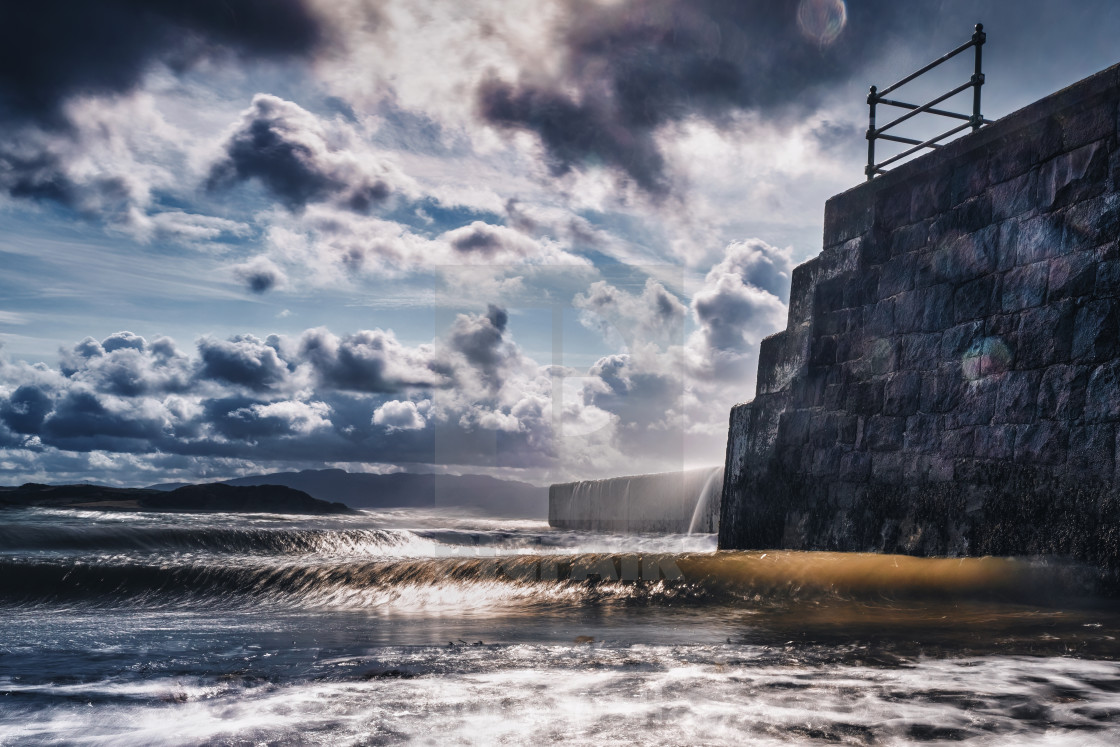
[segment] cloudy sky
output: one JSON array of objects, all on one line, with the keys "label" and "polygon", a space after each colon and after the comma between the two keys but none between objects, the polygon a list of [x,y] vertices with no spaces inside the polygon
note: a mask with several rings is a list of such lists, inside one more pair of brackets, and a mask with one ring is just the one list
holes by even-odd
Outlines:
[{"label": "cloudy sky", "polygon": [[[93,480],[130,485],[329,466],[353,470],[482,472],[539,482],[721,463],[729,406],[752,397],[758,340],[784,326],[790,269],[819,251],[824,199],[861,181],[868,84],[885,85],[966,40],[977,20],[986,26],[984,113],[994,119],[1120,60],[1120,6],[1116,2],[809,0],[39,0],[0,8],[0,482]],[[930,85],[944,91],[968,78],[966,59]]]}]

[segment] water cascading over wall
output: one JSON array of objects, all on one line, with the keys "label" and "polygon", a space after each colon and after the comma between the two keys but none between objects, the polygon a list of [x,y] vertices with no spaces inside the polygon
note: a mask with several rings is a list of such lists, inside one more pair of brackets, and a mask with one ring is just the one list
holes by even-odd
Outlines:
[{"label": "water cascading over wall", "polygon": [[650,532],[687,533],[714,533],[718,530],[720,492],[723,479],[721,467],[554,484],[549,489],[549,524],[558,528],[629,533]]},{"label": "water cascading over wall", "polygon": [[720,548],[772,548],[876,551],[922,555],[1056,554],[1095,564],[1112,586],[1120,579],[1120,524],[1118,434],[1120,423],[1120,150],[1117,144],[1120,66],[1114,66],[889,173],[830,199],[825,207],[824,252],[794,270],[787,330],[762,341],[755,399],[731,411],[719,539]]}]

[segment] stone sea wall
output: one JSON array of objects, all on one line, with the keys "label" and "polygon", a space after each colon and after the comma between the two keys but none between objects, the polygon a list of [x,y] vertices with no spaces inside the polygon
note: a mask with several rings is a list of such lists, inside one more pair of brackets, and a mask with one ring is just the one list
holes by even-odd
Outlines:
[{"label": "stone sea wall", "polygon": [[731,412],[719,540],[721,548],[773,548],[878,551],[924,555],[1055,554],[1094,564],[1115,584],[1120,568],[1119,433],[1120,417],[1120,149],[1117,145],[1120,65],[1097,74],[931,153],[829,200],[825,209],[824,251],[793,271],[788,329],[762,341],[755,399]]},{"label": "stone sea wall", "polygon": [[720,493],[723,480],[722,468],[716,467],[671,472],[554,484],[549,488],[549,524],[558,528],[627,533],[654,532],[683,533],[714,533],[718,530]]}]

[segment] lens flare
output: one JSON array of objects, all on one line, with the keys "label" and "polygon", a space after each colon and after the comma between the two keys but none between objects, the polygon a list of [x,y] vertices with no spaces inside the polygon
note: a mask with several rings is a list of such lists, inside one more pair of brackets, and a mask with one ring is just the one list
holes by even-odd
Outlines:
[{"label": "lens flare", "polygon": [[822,46],[827,46],[834,42],[842,32],[847,22],[847,12],[845,3],[841,0],[801,0],[798,10],[798,24],[803,35]]},{"label": "lens flare", "polygon": [[1013,355],[1011,349],[1004,340],[997,336],[985,338],[973,344],[965,353],[962,359],[962,373],[967,380],[974,381],[984,376],[1007,370],[1010,366]]}]

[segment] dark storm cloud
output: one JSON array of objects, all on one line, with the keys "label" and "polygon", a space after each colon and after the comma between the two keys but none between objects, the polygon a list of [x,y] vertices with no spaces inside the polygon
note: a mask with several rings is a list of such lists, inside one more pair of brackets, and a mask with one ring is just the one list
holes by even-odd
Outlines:
[{"label": "dark storm cloud", "polygon": [[263,390],[283,381],[288,373],[288,366],[280,355],[278,339],[272,336],[263,341],[251,335],[239,335],[226,340],[215,340],[211,338],[204,338],[197,343],[201,361],[198,371],[199,378],[244,386],[256,390]]},{"label": "dark storm cloud", "polygon": [[[671,189],[654,136],[658,126],[697,115],[717,122],[733,110],[763,111],[771,115],[795,115],[812,106],[831,83],[842,81],[882,49],[904,10],[912,14],[913,8],[884,0],[848,4],[845,28],[832,40],[828,24],[798,24],[799,3],[768,0],[663,0],[601,4],[573,0],[569,22],[559,38],[568,58],[561,77],[549,76],[527,60],[517,83],[491,78],[478,88],[478,105],[483,118],[497,126],[535,131],[546,149],[553,173],[561,174],[584,164],[602,164],[623,172],[645,191],[663,195]],[[837,0],[804,0],[822,11],[824,20],[844,5]]]},{"label": "dark storm cloud", "polygon": [[212,190],[255,179],[291,210],[300,210],[309,203],[336,200],[342,207],[363,213],[386,200],[392,191],[390,184],[371,173],[377,166],[364,163],[354,154],[331,148],[321,122],[312,114],[293,103],[270,95],[258,94],[225,144],[225,158],[213,165],[207,185]]},{"label": "dark storm cloud", "polygon": [[140,336],[128,331],[121,331],[111,335],[101,342],[101,349],[107,353],[122,349],[131,349],[139,351],[144,351],[147,346],[146,340]]},{"label": "dark storm cloud", "polygon": [[[17,140],[10,139],[0,142],[0,189],[13,197],[39,201],[55,202],[88,215],[123,216],[135,197],[125,180],[114,176],[100,176],[79,184],[67,173],[66,162],[56,154],[24,145]],[[2,107],[0,109],[0,126],[5,124]]]},{"label": "dark storm cloud", "polygon": [[89,337],[70,348],[60,351],[62,373],[75,381],[93,387],[96,391],[127,397],[158,393],[182,392],[189,389],[193,372],[193,363],[177,349],[169,338],[159,337],[149,344],[145,338],[128,331],[120,331],[99,342]]},{"label": "dark storm cloud", "polygon": [[326,39],[326,30],[305,0],[37,0],[6,3],[0,28],[0,117],[60,123],[58,107],[67,97],[78,94],[118,93],[130,90],[154,61],[163,61],[181,69],[221,50],[248,57],[275,57],[309,54]]},{"label": "dark storm cloud", "polygon": [[24,385],[17,388],[8,399],[0,404],[0,419],[12,432],[20,434],[36,434],[53,407],[51,396],[35,385]]},{"label": "dark storm cloud", "polygon": [[472,227],[468,232],[457,235],[450,242],[452,247],[458,252],[466,254],[477,253],[487,257],[492,256],[500,250],[503,244],[500,236],[490,225],[479,228]]},{"label": "dark storm cloud", "polygon": [[462,354],[476,368],[482,373],[484,379],[493,386],[500,384],[500,370],[510,358],[512,353],[505,341],[504,334],[508,320],[508,313],[500,307],[489,305],[486,315],[460,315],[453,326],[448,342],[450,348]]},{"label": "dark storm cloud", "polygon": [[167,337],[150,341],[131,332],[119,332],[98,341],[90,337],[61,352],[60,369],[0,360],[0,442],[23,467],[10,468],[30,475],[77,458],[66,472],[107,469],[103,461],[87,469],[76,455],[85,452],[130,455],[122,464],[147,464],[161,455],[181,455],[204,467],[208,460],[301,463],[327,461],[433,462],[436,431],[440,430],[441,458],[488,465],[495,459],[508,466],[540,465],[552,459],[547,374],[523,357],[509,336],[507,312],[492,305],[486,313],[457,315],[442,348],[434,344],[404,345],[388,330],[365,330],[341,338],[324,329],[308,330],[298,339],[241,335],[224,340],[201,338],[194,355],[182,354]]},{"label": "dark storm cloud", "polygon": [[205,403],[206,419],[220,435],[232,439],[255,439],[282,436],[292,432],[291,425],[286,419],[281,417],[262,415],[259,409],[268,403],[244,397],[233,397],[211,400]]},{"label": "dark storm cloud", "polygon": [[119,442],[123,440],[150,441],[162,435],[162,423],[155,417],[145,417],[134,412],[123,413],[110,411],[94,393],[80,391],[71,391],[61,398],[42,425],[42,434],[44,442],[64,448],[83,450],[87,448],[109,448],[113,450],[128,451],[147,448],[145,445],[122,446]]},{"label": "dark storm cloud", "polygon": [[253,293],[262,294],[267,292],[286,280],[284,273],[273,263],[265,257],[233,269],[235,276]]},{"label": "dark storm cloud", "polygon": [[301,336],[299,355],[313,367],[322,386],[330,389],[344,391],[382,393],[397,392],[410,387],[434,386],[441,384],[441,377],[433,371],[430,351],[407,349],[389,332],[381,330],[365,330],[340,338],[321,328],[307,331]]}]

